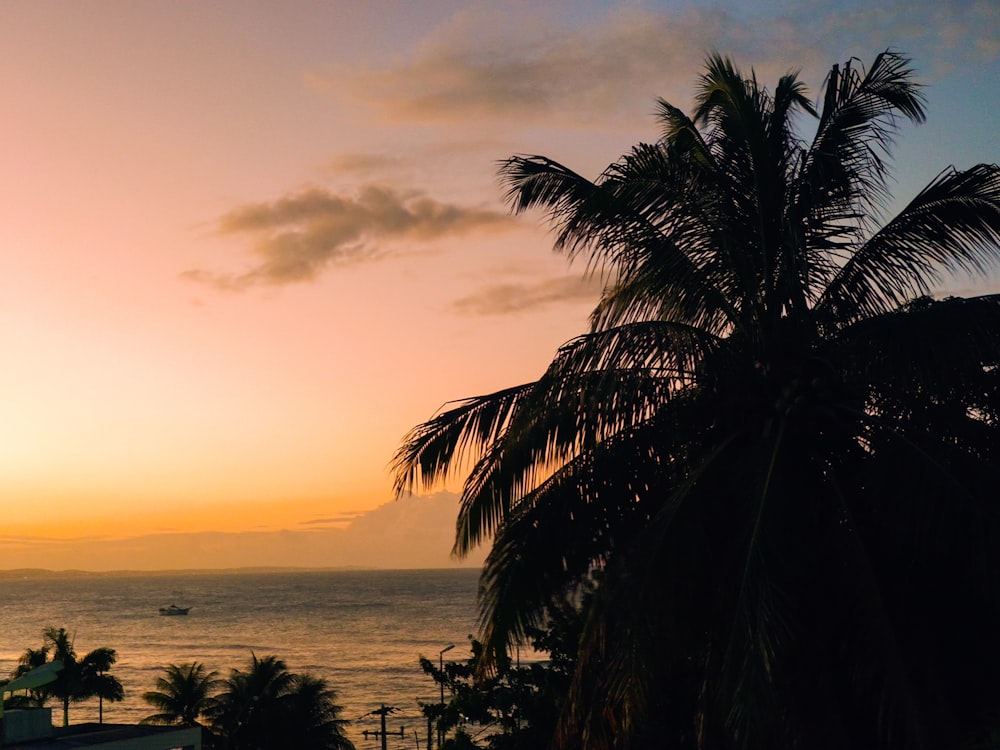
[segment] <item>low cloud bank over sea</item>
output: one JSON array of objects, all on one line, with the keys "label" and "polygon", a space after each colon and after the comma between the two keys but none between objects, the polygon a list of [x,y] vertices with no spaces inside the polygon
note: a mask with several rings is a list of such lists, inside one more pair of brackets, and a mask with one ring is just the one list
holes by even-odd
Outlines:
[{"label": "low cloud bank over sea", "polygon": [[161,533],[125,538],[105,538],[55,539],[0,536],[0,569],[40,568],[50,570],[108,571],[113,570],[169,570],[262,567],[332,568],[345,567],[388,569],[474,567],[481,565],[485,552],[480,550],[464,560],[454,560],[451,555],[459,497],[453,493],[440,493],[425,497],[405,497],[360,514],[344,526],[307,525],[278,531],[230,533],[223,532]]}]

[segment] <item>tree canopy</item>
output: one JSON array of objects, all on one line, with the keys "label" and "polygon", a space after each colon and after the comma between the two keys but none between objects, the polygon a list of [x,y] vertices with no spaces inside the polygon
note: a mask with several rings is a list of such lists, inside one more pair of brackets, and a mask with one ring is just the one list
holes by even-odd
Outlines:
[{"label": "tree canopy", "polygon": [[427,658],[419,660],[422,670],[448,691],[449,700],[444,705],[432,703],[423,704],[425,716],[436,721],[437,728],[446,739],[443,746],[447,750],[457,750],[461,747],[483,747],[492,750],[535,750],[546,747],[552,735],[573,675],[582,622],[579,607],[570,602],[561,602],[549,609],[544,628],[530,629],[527,634],[530,646],[522,663],[520,653],[500,658],[491,674],[483,675],[479,669],[484,645],[471,637],[471,655],[466,661],[448,661],[440,668]]},{"label": "tree canopy", "polygon": [[343,732],[349,721],[341,718],[342,707],[336,704],[336,694],[325,680],[308,674],[297,674],[289,671],[284,661],[273,655],[258,657],[254,653],[246,670],[233,669],[214,698],[214,704],[210,712],[212,727],[223,750],[281,750],[292,747],[304,750],[353,750],[353,745]]},{"label": "tree canopy", "polygon": [[64,627],[48,627],[43,634],[43,646],[38,649],[27,649],[21,657],[12,676],[19,677],[50,661],[58,661],[63,664],[54,682],[31,691],[39,705],[52,696],[60,700],[63,710],[63,725],[69,726],[69,704],[97,697],[101,704],[101,718],[103,722],[103,701],[117,702],[124,699],[124,690],[119,680],[108,673],[118,659],[115,649],[105,647],[97,648],[80,658],[75,651],[73,638]]},{"label": "tree canopy", "polygon": [[[667,101],[658,101],[659,141],[635,146],[593,181],[544,156],[512,156],[499,169],[513,211],[544,210],[559,249],[607,281],[587,333],[563,345],[539,380],[457,402],[410,432],[395,459],[398,492],[430,485],[467,466],[454,552],[492,540],[481,585],[483,662],[495,664],[541,620],[549,604],[593,582],[574,676],[556,737],[563,747],[612,748],[657,744],[693,748],[911,748],[972,746],[996,727],[999,604],[1000,296],[944,297],[938,292],[949,277],[988,280],[1000,261],[1000,168],[995,163],[945,169],[894,216],[888,215],[891,146],[901,124],[924,120],[924,97],[905,56],[886,50],[866,66],[855,59],[832,67],[815,106],[796,73],[785,75],[770,89],[721,54],[708,57],[690,115]],[[799,133],[804,117],[816,130],[809,141]]]},{"label": "tree canopy", "polygon": [[218,678],[218,672],[206,668],[202,663],[196,661],[179,665],[171,664],[163,669],[164,674],[156,679],[155,690],[145,692],[142,697],[145,702],[160,711],[145,718],[141,723],[148,724],[177,724],[185,726],[202,725],[199,720],[212,713],[216,704],[213,694],[223,687],[224,682]]}]

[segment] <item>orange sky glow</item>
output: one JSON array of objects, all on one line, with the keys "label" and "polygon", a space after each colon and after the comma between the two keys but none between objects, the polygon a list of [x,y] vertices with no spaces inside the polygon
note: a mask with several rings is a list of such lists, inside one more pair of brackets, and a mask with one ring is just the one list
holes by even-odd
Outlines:
[{"label": "orange sky glow", "polygon": [[[404,433],[449,401],[536,378],[561,343],[584,330],[601,285],[552,252],[542,217],[511,218],[503,203],[495,163],[513,153],[542,153],[593,177],[633,143],[657,138],[651,113],[657,95],[685,107],[704,54],[719,49],[766,80],[798,68],[815,95],[830,64],[855,55],[866,61],[888,46],[910,53],[927,87],[929,124],[899,136],[897,200],[906,200],[949,163],[961,167],[999,158],[994,115],[1000,102],[1000,15],[992,3],[810,4],[808,15],[796,3],[570,2],[418,2],[171,2],[10,0],[0,5],[4,115],[0,124],[0,408],[0,568],[70,564],[43,545],[75,539],[81,566],[168,566],[170,558],[135,547],[125,557],[86,561],[87,544],[160,535],[340,532],[366,514],[388,520],[392,489],[389,463]],[[178,568],[252,563],[252,555],[206,549]],[[286,552],[259,553],[271,563],[302,563]],[[317,547],[310,564],[345,564]],[[944,289],[970,292],[958,278]]]}]

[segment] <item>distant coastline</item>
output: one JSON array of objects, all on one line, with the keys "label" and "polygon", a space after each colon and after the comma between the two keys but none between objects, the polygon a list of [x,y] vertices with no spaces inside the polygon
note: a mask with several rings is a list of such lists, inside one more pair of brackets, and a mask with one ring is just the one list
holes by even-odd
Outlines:
[{"label": "distant coastline", "polygon": [[101,578],[122,577],[164,577],[214,575],[239,575],[326,572],[362,572],[367,571],[390,572],[394,571],[417,572],[421,570],[454,570],[458,569],[479,570],[478,566],[427,568],[385,568],[366,566],[298,567],[292,566],[264,566],[259,567],[207,568],[141,570],[122,570],[92,571],[75,569],[61,570],[53,570],[38,568],[0,569],[0,580],[21,579]]}]

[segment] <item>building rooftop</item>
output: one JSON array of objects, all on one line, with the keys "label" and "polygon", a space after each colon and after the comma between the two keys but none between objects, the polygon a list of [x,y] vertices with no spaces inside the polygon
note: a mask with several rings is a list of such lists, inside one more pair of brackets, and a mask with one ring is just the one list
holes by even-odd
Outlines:
[{"label": "building rooftop", "polygon": [[201,727],[191,727],[130,725],[88,723],[54,728],[51,736],[3,744],[4,750],[71,750],[75,748],[96,748],[100,750],[173,750],[180,747],[186,750],[201,750]]}]

